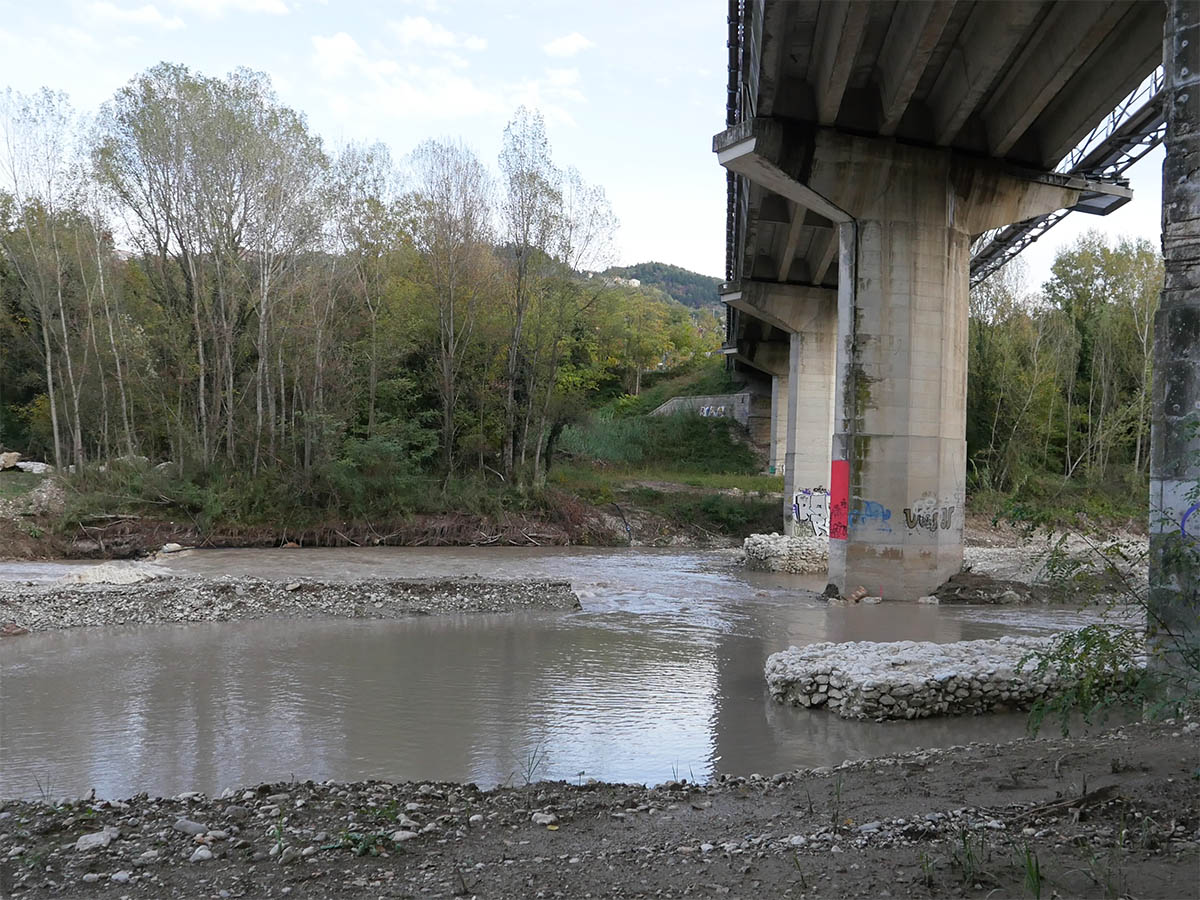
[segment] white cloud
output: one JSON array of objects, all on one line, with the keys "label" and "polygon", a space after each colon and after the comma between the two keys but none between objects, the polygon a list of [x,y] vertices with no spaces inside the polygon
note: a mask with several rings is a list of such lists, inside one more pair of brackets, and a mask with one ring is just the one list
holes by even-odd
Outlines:
[{"label": "white cloud", "polygon": [[224,16],[227,12],[244,13],[262,13],[274,15],[286,15],[290,11],[284,0],[171,0],[177,8],[201,13],[214,18]]},{"label": "white cloud", "polygon": [[407,16],[398,22],[389,22],[389,28],[406,45],[417,44],[437,49],[464,49],[474,51],[485,50],[487,45],[486,39],[475,35],[457,34],[442,26],[422,16]]},{"label": "white cloud", "polygon": [[184,27],[184,21],[177,16],[166,16],[154,4],[146,4],[138,7],[124,8],[106,0],[91,3],[87,8],[88,12],[93,18],[129,25],[143,25],[154,26],[169,30],[174,30]]},{"label": "white cloud", "polygon": [[572,33],[556,38],[543,45],[544,52],[550,56],[564,58],[573,56],[581,51],[594,46],[593,42],[578,32]]},{"label": "white cloud", "polygon": [[428,120],[452,120],[488,116],[499,119],[510,114],[516,106],[523,104],[540,108],[548,120],[575,124],[566,105],[586,101],[577,86],[578,74],[574,69],[549,70],[545,77],[512,83],[477,81],[461,70],[456,71],[454,54],[448,64],[443,58],[431,66],[371,55],[349,34],[343,32],[312,38],[314,68],[326,83],[323,93],[333,112],[347,122],[368,121],[382,112]]}]

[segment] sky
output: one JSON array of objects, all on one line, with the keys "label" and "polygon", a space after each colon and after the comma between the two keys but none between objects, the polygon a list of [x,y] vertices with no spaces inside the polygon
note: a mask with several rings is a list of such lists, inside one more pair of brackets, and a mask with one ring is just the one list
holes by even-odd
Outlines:
[{"label": "sky", "polygon": [[[242,66],[268,73],[282,102],[304,113],[310,125],[333,149],[348,142],[385,142],[399,159],[426,137],[461,139],[494,169],[505,124],[521,104],[543,113],[556,163],[576,167],[587,181],[603,186],[621,224],[617,239],[619,265],[658,259],[720,278],[724,270],[725,177],[711,150],[712,135],[724,128],[726,3],[721,0],[607,0],[598,3],[563,0],[388,0],[0,0],[0,86],[28,93],[43,86],[68,93],[79,111],[92,112],[137,73],[165,59],[217,77]],[[1055,251],[1091,226],[1114,236],[1133,235],[1159,242],[1160,150],[1130,170],[1136,199],[1106,218],[1072,214],[1024,253],[1033,287],[1047,277]]]}]

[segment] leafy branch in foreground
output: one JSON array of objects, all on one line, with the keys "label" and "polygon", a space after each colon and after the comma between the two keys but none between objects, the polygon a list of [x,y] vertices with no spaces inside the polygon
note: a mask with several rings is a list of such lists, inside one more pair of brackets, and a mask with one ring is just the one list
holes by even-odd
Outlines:
[{"label": "leafy branch in foreground", "polygon": [[1067,600],[1081,600],[1100,607],[1100,621],[1054,637],[1048,648],[1029,653],[1018,668],[1039,677],[1051,675],[1057,686],[1031,708],[1029,727],[1036,734],[1048,714],[1057,719],[1064,735],[1068,733],[1071,719],[1078,714],[1088,724],[1114,707],[1141,706],[1144,715],[1154,718],[1177,712],[1180,708],[1200,702],[1200,648],[1174,623],[1166,621],[1150,602],[1144,576],[1147,552],[1139,541],[1108,540],[1080,533],[1051,536],[1048,547],[1034,558],[1046,579]]}]

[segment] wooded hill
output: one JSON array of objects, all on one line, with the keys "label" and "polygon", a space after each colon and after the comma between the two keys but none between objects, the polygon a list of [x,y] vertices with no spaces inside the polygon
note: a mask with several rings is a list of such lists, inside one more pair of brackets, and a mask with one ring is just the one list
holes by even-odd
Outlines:
[{"label": "wooded hill", "polygon": [[703,275],[677,266],[659,262],[647,262],[623,267],[611,267],[602,274],[623,278],[640,280],[642,286],[656,287],[683,305],[694,308],[720,305],[719,287],[722,279]]}]

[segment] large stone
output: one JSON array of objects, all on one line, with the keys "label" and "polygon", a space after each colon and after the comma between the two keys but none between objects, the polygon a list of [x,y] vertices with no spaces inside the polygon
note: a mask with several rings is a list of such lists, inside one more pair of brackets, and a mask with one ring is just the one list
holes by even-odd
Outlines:
[{"label": "large stone", "polygon": [[75,843],[75,850],[83,852],[107,848],[113,840],[120,836],[119,829],[112,826],[105,826],[102,831],[81,835]]},{"label": "large stone", "polygon": [[0,453],[0,470],[5,470],[17,468],[19,462],[22,454],[15,452],[7,452],[5,453]]}]

